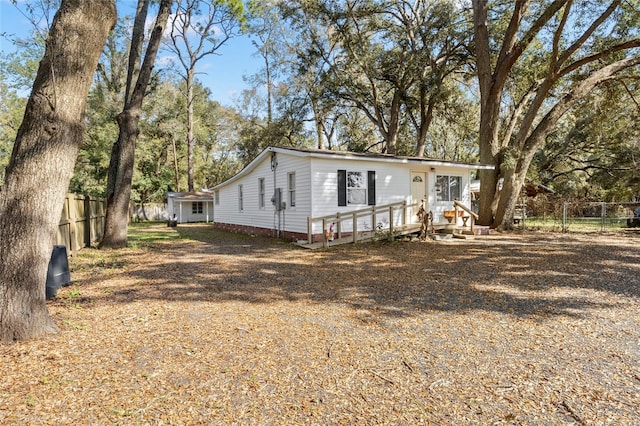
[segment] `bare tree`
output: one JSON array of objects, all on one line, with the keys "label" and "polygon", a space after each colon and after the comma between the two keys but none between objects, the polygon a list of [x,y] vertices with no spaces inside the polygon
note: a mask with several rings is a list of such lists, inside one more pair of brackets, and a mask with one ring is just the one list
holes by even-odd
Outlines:
[{"label": "bare tree", "polygon": [[176,56],[181,67],[181,76],[186,81],[187,114],[188,186],[189,191],[194,191],[194,90],[194,80],[198,63],[207,56],[215,54],[236,32],[239,28],[239,24],[244,8],[241,0],[222,0],[214,1],[192,0],[177,0],[177,10],[172,19],[171,28],[171,44],[169,48]]},{"label": "bare tree", "polygon": [[45,285],[47,269],[64,200],[84,133],[84,118],[87,96],[101,51],[109,31],[115,26],[116,10],[114,0],[63,0],[55,16],[47,40],[45,54],[40,64],[26,108],[23,120],[18,132],[0,196],[0,340],[11,341],[34,338],[56,330],[45,305]]}]

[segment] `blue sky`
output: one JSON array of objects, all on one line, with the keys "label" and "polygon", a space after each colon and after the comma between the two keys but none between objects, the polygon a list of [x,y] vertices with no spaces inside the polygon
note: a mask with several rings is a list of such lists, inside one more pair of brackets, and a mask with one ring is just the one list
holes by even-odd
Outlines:
[{"label": "blue sky", "polygon": [[[211,55],[202,61],[197,69],[197,78],[211,90],[213,99],[226,106],[234,106],[234,100],[244,89],[248,88],[242,77],[254,74],[260,69],[260,60],[252,54],[255,50],[248,36],[239,36],[230,40],[219,50],[217,55]],[[0,33],[8,33],[20,37],[26,37],[31,31],[32,25],[9,0],[0,0]],[[117,0],[118,14],[133,14],[137,0]],[[15,50],[14,46],[3,37],[0,37],[0,49],[4,53]],[[21,1],[17,1],[19,6]]]}]

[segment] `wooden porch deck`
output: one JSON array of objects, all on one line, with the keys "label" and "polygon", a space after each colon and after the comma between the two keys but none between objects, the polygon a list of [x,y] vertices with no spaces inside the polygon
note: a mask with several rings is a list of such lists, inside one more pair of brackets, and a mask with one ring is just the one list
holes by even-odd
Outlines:
[{"label": "wooden porch deck", "polygon": [[[306,241],[299,241],[298,245],[305,248],[314,249],[350,243],[368,242],[378,240],[391,239],[410,234],[420,234],[422,223],[414,223],[409,216],[412,209],[418,208],[418,204],[408,204],[404,201],[387,205],[377,206],[345,213],[312,218],[308,217],[308,237]],[[454,199],[451,219],[445,214],[449,222],[434,223],[427,221],[429,230],[436,235],[451,234],[460,236],[477,234],[474,229],[474,223],[478,216],[465,206]],[[387,222],[390,226],[375,230],[367,230],[359,231],[358,226],[358,219],[366,217],[370,219],[370,223],[378,224],[377,218],[388,218]],[[328,224],[336,225],[336,230],[333,229],[335,238],[330,241],[326,239],[326,232],[318,241],[314,241],[313,224],[320,221],[322,230],[328,230]],[[341,232],[342,221],[349,221],[350,232]],[[395,212],[400,214],[400,224],[394,224],[396,220]],[[463,226],[459,226],[458,219],[459,215],[463,220]],[[465,211],[470,215],[464,218],[461,211]],[[430,219],[433,215],[429,214]]]}]

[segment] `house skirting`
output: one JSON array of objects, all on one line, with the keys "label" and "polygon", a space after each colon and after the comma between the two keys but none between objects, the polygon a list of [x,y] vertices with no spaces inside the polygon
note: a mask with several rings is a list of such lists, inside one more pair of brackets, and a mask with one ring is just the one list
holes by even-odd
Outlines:
[{"label": "house skirting", "polygon": [[265,228],[246,225],[224,223],[214,222],[214,228],[230,232],[251,235],[270,237],[278,237],[285,240],[295,242],[301,240],[305,240],[308,238],[306,233],[300,233],[288,231],[280,231],[278,236],[278,231],[270,228]]}]

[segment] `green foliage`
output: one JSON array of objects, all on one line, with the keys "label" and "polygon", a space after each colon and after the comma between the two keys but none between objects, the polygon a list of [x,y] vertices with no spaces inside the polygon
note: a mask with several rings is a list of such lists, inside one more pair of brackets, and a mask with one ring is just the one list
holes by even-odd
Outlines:
[{"label": "green foliage", "polygon": [[199,94],[195,97],[196,101],[194,106],[195,122],[194,131],[196,143],[195,148],[195,160],[196,170],[194,178],[196,188],[209,188],[233,176],[239,169],[239,165],[233,154],[239,138],[238,132],[242,124],[242,119],[234,110],[222,106],[217,102],[211,100],[211,93],[198,83],[197,88]]},{"label": "green foliage", "polygon": [[632,96],[638,89],[636,81],[615,81],[601,86],[582,102],[572,114],[565,116],[555,132],[548,137],[544,148],[537,153],[529,175],[544,184],[552,187],[562,196],[598,201],[627,201],[640,199],[640,138],[640,108]]},{"label": "green foliage", "polygon": [[87,130],[84,144],[81,148],[70,184],[69,191],[76,193],[87,194],[101,198],[105,197],[108,171],[112,147],[119,135],[119,130],[116,120],[117,115],[121,112],[124,102],[124,89],[126,81],[127,47],[129,33],[128,20],[119,20],[113,31],[109,34],[99,62],[92,87],[89,94],[86,116]]},{"label": "green foliage", "polygon": [[[186,100],[183,94],[184,85],[171,80],[165,80],[158,83],[154,91],[147,96],[143,105],[143,114],[140,121],[140,133],[137,148],[137,161],[132,186],[132,195],[138,202],[161,202],[166,196],[167,187],[173,190],[180,190],[186,188]],[[177,161],[178,170],[174,169]],[[157,186],[154,189],[152,183]]]},{"label": "green foliage", "polygon": [[[282,15],[297,36],[289,45],[295,53],[292,66],[296,79],[303,86],[312,106],[318,131],[332,129],[326,137],[328,145],[343,145],[345,140],[331,141],[346,114],[353,117],[353,110],[358,110],[372,122],[377,136],[370,135],[368,140],[356,141],[360,137],[348,135],[350,147],[381,151],[394,148],[397,153],[413,155],[418,146],[425,143],[432,117],[424,111],[438,111],[444,119],[448,115],[439,108],[446,102],[455,102],[456,98],[450,98],[447,81],[462,77],[460,73],[468,64],[469,57],[466,45],[469,32],[464,15],[454,2],[446,1],[435,2],[419,1],[411,3],[381,0],[348,3],[328,1],[314,2],[301,1],[287,2],[282,8]],[[322,145],[323,135],[318,135],[318,145]],[[339,131],[345,136],[350,126]]]},{"label": "green foliage", "polygon": [[116,111],[123,104],[117,98],[123,94],[108,92],[102,81],[97,81],[89,94],[86,117],[87,123],[87,131],[84,143],[80,150],[73,176],[70,183],[69,192],[87,194],[101,198],[105,196],[108,171],[112,145],[117,140],[119,131],[116,121]]},{"label": "green foliage", "polygon": [[[252,86],[241,96],[235,109],[223,107],[212,100],[212,94],[196,79],[194,83],[194,111],[195,189],[210,187],[229,178],[267,146],[317,146],[356,151],[384,151],[393,108],[397,108],[397,154],[412,155],[419,140],[421,124],[429,124],[424,139],[425,156],[457,161],[476,161],[477,153],[479,111],[469,54],[474,48],[467,9],[460,9],[457,2],[370,0],[347,3],[338,1],[259,1],[221,0],[210,2],[181,0],[182,7],[193,5],[193,17],[207,17],[212,10],[220,11],[221,31],[206,34],[201,20],[192,20],[191,29],[200,32],[215,50],[226,35],[235,35],[238,29],[250,35],[264,67],[246,80]],[[610,199],[640,198],[638,159],[638,89],[636,77],[613,81],[595,91],[554,126],[537,153],[527,178],[548,185],[562,194]],[[154,75],[140,123],[132,196],[138,202],[163,201],[167,189],[185,190],[187,185],[187,110],[184,84],[159,73]],[[119,133],[115,118],[122,108],[130,18],[122,19],[107,41],[90,95],[87,113],[87,137],[79,156],[69,190],[103,197],[111,148]],[[31,86],[42,51],[43,34],[35,30],[30,40],[9,40],[22,48],[0,58],[0,172],[5,169],[24,109],[25,93]],[[501,102],[500,138],[515,144],[515,134],[509,134],[507,125],[531,87],[546,76],[552,56],[549,47],[560,18],[559,12],[536,35],[513,66]],[[640,0],[622,2],[608,23],[570,57],[568,63],[639,35]],[[603,64],[624,55],[620,51],[590,65],[580,67],[552,85],[533,122],[537,124],[559,99]],[[558,40],[560,51],[571,45],[609,3],[575,0],[572,7],[571,23]],[[490,48],[495,63],[514,3],[489,1]],[[519,40],[551,2],[532,0],[522,19]],[[520,144],[501,151],[505,169],[519,168]],[[35,9],[36,2],[27,2],[25,11],[46,21],[53,15]],[[522,113],[515,121],[515,133],[523,122]],[[431,106],[429,122],[423,113]]]},{"label": "green foliage", "polygon": [[[4,172],[9,162],[17,132],[22,120],[26,103],[26,99],[21,97],[4,83],[2,78],[0,81],[0,184],[2,184],[4,177]],[[0,77],[4,76],[1,70],[0,71]]]},{"label": "green foliage", "polygon": [[[30,32],[28,37],[24,39],[18,38],[14,35],[4,32],[0,33],[0,37],[4,43],[11,43],[17,50],[8,53],[0,52],[0,185],[4,179],[4,173],[9,161],[18,129],[21,125],[29,91],[32,87],[39,63],[44,53],[44,34],[38,30],[37,23],[46,21],[48,17],[45,12],[37,10],[36,5],[31,2],[25,2],[19,5],[15,4],[10,7],[15,7],[22,11],[34,23],[34,30]],[[45,1],[38,4],[45,8],[51,3],[57,2]]]}]

